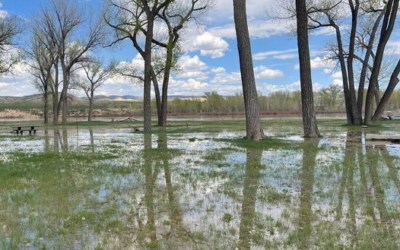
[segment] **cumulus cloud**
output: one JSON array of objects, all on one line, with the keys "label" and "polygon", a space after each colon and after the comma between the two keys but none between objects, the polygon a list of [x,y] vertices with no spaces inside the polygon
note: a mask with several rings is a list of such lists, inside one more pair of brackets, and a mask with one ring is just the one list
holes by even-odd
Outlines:
[{"label": "cumulus cloud", "polygon": [[201,55],[206,56],[210,56],[213,58],[219,58],[225,56],[225,51],[229,49],[229,45],[224,39],[209,32],[202,32],[201,34],[197,34],[193,37],[188,39],[184,44],[184,49],[188,51],[200,51]]},{"label": "cumulus cloud", "polygon": [[284,75],[282,71],[278,70],[276,70],[270,69],[264,66],[254,67],[255,75],[256,79],[274,78],[281,77]]},{"label": "cumulus cloud", "polygon": [[205,63],[202,61],[200,59],[197,55],[192,57],[188,56],[189,55],[184,55],[179,59],[178,63],[181,68],[182,71],[197,71],[206,69],[207,67],[206,63]]}]

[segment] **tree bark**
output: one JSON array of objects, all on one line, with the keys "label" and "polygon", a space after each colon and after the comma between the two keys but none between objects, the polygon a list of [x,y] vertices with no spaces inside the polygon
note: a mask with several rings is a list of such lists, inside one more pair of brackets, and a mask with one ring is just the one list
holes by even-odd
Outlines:
[{"label": "tree bark", "polygon": [[384,14],[383,10],[375,22],[375,23],[372,30],[368,44],[368,45],[365,56],[364,61],[360,75],[360,78],[358,92],[357,107],[360,113],[362,113],[363,109],[364,95],[364,91],[366,79],[368,68],[368,63],[370,59],[377,31],[380,23]]},{"label": "tree bark", "polygon": [[306,6],[306,2],[303,0],[296,0],[297,31],[298,50],[299,56],[300,68],[301,88],[302,106],[303,120],[304,134],[305,138],[313,138],[320,137],[320,135],[317,124],[314,108],[314,102],[312,82],[311,72],[310,53],[309,49],[308,28],[308,19]]},{"label": "tree bark", "polygon": [[49,108],[48,87],[48,83],[46,83],[46,85],[44,87],[44,110],[43,114],[44,118],[44,124],[48,124],[49,120]]},{"label": "tree bark", "polygon": [[349,55],[347,61],[348,72],[349,86],[350,101],[351,109],[353,120],[353,124],[358,125],[362,124],[362,120],[361,115],[357,107],[357,103],[355,91],[354,78],[354,72],[353,65],[355,49],[355,40],[357,29],[358,17],[359,7],[360,5],[358,0],[355,0],[355,5],[353,4],[353,0],[349,0],[350,8],[351,6],[352,17],[350,37],[349,51]]},{"label": "tree bark", "polygon": [[94,92],[92,88],[89,99],[89,109],[88,118],[88,122],[91,122],[92,120],[93,106]]},{"label": "tree bark", "polygon": [[62,123],[64,126],[67,122],[68,103],[68,92],[69,80],[68,73],[66,67],[66,66],[64,63],[64,59],[62,59],[61,63],[63,74],[63,81],[62,98],[63,102],[62,103]]},{"label": "tree bark", "polygon": [[152,79],[151,75],[152,67],[151,63],[152,59],[152,43],[154,23],[153,17],[149,16],[148,19],[147,28],[147,32],[145,44],[145,54],[144,58],[145,64],[144,87],[143,107],[144,109],[144,131],[147,132],[151,131],[152,127],[151,120],[151,83]]},{"label": "tree bark", "polygon": [[377,84],[378,84],[378,80],[382,64],[384,54],[386,46],[391,35],[396,21],[397,13],[399,6],[399,0],[389,0],[387,4],[386,10],[381,30],[381,34],[378,45],[371,75],[369,87],[367,93],[366,105],[365,110],[365,119],[364,124],[368,125],[372,124],[373,114],[373,110],[372,106]]},{"label": "tree bark", "polygon": [[161,115],[161,123],[159,123],[160,126],[165,127],[167,122],[167,112],[168,112],[167,108],[168,102],[168,88],[171,70],[172,66],[173,54],[173,50],[174,46],[171,40],[168,44],[167,49],[167,54],[164,72],[164,76],[162,90],[162,94]]},{"label": "tree bark", "polygon": [[376,123],[380,118],[382,116],[386,106],[389,101],[391,96],[399,81],[398,77],[400,73],[400,60],[399,60],[395,69],[391,76],[388,87],[387,88],[378,105],[374,115],[372,119],[372,123]]},{"label": "tree bark", "polygon": [[246,9],[246,0],[233,0],[235,29],[236,30],[241,73],[243,92],[245,105],[246,121],[246,133],[248,139],[257,140],[263,139],[264,135],[259,115],[259,106],[254,73],[250,40],[250,37],[248,27]]},{"label": "tree bark", "polygon": [[155,73],[153,67],[151,72],[152,76],[152,79],[155,95],[157,110],[158,120],[158,124],[160,127],[160,121],[162,120],[161,109],[161,97],[160,93],[159,86],[156,74]]}]

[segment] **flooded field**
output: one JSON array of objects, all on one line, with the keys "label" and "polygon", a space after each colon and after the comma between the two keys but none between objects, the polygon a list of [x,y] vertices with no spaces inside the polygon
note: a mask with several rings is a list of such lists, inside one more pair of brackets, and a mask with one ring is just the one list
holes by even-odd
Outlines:
[{"label": "flooded field", "polygon": [[0,134],[0,249],[228,249],[400,249],[400,145],[375,145],[365,141],[365,133],[400,134],[400,122],[386,122],[377,127],[364,129],[342,126],[345,120],[325,120],[319,123],[324,137],[318,140],[303,140],[301,120],[264,120],[267,138],[262,142],[254,143],[241,139],[245,134],[243,121],[175,121],[166,129],[156,128],[154,134],[132,133],[132,125],[114,126],[110,123],[94,126],[72,126],[43,129],[35,136]]}]

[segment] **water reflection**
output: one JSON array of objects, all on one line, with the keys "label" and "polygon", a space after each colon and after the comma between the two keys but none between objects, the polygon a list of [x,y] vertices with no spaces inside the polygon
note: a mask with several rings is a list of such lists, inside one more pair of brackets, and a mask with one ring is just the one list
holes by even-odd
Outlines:
[{"label": "water reflection", "polygon": [[[45,136],[39,145],[44,145],[45,152],[52,151],[58,154],[68,153],[55,160],[46,154],[32,173],[32,160],[23,159],[10,167],[0,162],[0,167],[4,175],[0,189],[0,211],[8,211],[6,216],[0,215],[0,245],[9,246],[10,238],[20,247],[27,238],[35,242],[39,236],[46,248],[55,249],[69,248],[70,242],[75,242],[75,249],[102,247],[108,249],[393,249],[399,249],[400,199],[399,158],[385,148],[361,144],[362,133],[350,132],[340,138],[342,143],[330,143],[331,137],[320,141],[308,140],[298,143],[297,147],[267,148],[242,148],[215,140],[204,138],[200,141],[180,134],[169,134],[163,130],[153,134],[139,134],[122,133],[119,137],[89,129],[76,136],[72,130],[44,131],[53,137]],[[58,175],[48,175],[47,156],[51,163],[57,162]],[[49,231],[64,235],[60,239],[56,236],[43,234],[43,224]],[[64,203],[62,216],[54,212],[59,207],[60,195]],[[81,164],[75,158],[85,159],[89,155],[90,159]],[[212,148],[192,146],[214,144]],[[29,210],[22,220],[20,213]],[[4,225],[14,228],[1,231]],[[74,141],[78,139],[80,143],[74,148]],[[99,154],[106,151],[110,156]],[[29,169],[31,176],[25,176]],[[51,190],[46,189],[51,183]]]},{"label": "water reflection", "polygon": [[314,175],[316,164],[316,158],[318,151],[319,140],[309,140],[304,142],[302,146],[303,150],[302,163],[302,167],[300,177],[301,184],[300,193],[299,218],[299,231],[301,238],[298,248],[301,249],[310,249],[310,238],[312,231],[312,223],[313,217],[312,206],[313,202],[314,182]]},{"label": "water reflection", "polygon": [[254,219],[256,212],[257,191],[259,187],[259,183],[261,176],[260,172],[262,168],[261,159],[263,151],[261,150],[247,149],[247,153],[245,174],[243,188],[243,195],[241,207],[240,227],[239,236],[239,249],[250,249],[251,232],[254,225]]}]

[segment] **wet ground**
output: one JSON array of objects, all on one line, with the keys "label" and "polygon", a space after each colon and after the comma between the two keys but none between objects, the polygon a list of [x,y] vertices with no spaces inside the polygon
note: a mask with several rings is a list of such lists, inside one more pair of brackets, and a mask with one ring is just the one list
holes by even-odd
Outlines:
[{"label": "wet ground", "polygon": [[341,126],[343,121],[325,121],[320,125],[325,138],[305,141],[301,136],[301,123],[297,121],[267,121],[264,125],[268,138],[260,143],[250,143],[240,138],[244,136],[242,121],[234,122],[178,122],[166,130],[158,129],[152,134],[134,133],[130,127],[99,126],[95,127],[71,127],[43,130],[36,136],[0,135],[0,249],[400,249],[400,219],[400,146],[365,142],[365,133],[400,134],[400,123],[385,124],[375,129],[364,129]]}]

